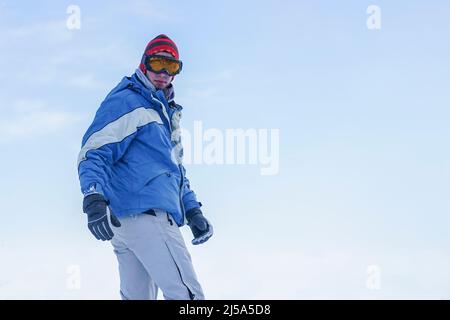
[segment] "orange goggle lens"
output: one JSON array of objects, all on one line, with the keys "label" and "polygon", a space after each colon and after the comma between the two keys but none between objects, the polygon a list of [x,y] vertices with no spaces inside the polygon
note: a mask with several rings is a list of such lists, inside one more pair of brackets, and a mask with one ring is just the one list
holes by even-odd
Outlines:
[{"label": "orange goggle lens", "polygon": [[182,62],[179,60],[173,59],[167,58],[169,57],[155,56],[149,56],[147,59],[147,68],[152,71],[156,73],[160,73],[164,71],[165,71],[170,75],[174,75],[178,74],[181,70],[182,66]]}]

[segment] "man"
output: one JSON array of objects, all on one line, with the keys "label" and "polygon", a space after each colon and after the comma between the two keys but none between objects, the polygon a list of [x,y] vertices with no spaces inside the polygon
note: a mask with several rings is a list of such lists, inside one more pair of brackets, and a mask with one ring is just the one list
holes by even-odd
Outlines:
[{"label": "man", "polygon": [[203,291],[197,279],[190,256],[179,228],[187,223],[194,234],[193,245],[206,242],[213,234],[212,225],[203,215],[195,194],[190,188],[185,169],[181,162],[182,152],[179,124],[182,107],[174,102],[174,88],[171,82],[182,69],[176,44],[168,37],[162,34],[150,41],[145,50],[139,67],[131,77],[126,77],[108,94],[98,110],[92,123],[84,136],[78,159],[78,167],[81,189],[84,195],[83,210],[87,215],[89,229],[98,240],[111,240],[119,265],[121,299],[156,299],[158,287],[162,291],[165,299],[204,299]]}]

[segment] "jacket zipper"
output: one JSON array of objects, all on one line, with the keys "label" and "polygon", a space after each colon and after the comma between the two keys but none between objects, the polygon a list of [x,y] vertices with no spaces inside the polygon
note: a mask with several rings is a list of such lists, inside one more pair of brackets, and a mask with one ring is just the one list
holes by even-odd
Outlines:
[{"label": "jacket zipper", "polygon": [[[184,178],[183,171],[178,163],[178,167],[180,172],[181,178],[179,195],[179,199],[180,205],[182,212],[182,221],[183,225],[187,223],[184,205],[182,199],[182,194],[184,182]],[[150,91],[150,96],[152,100],[156,100],[161,106],[163,111],[163,113],[168,122],[170,134],[170,139],[172,135],[172,131],[171,120],[163,103],[159,100],[155,98],[154,97],[152,93]],[[129,84],[129,87],[142,95],[141,89],[137,88],[132,84]],[[143,95],[145,99],[149,100],[148,99],[148,98]]]},{"label": "jacket zipper", "polygon": [[[186,217],[184,205],[182,199],[182,194],[184,182],[184,178],[183,171],[180,166],[180,164],[178,164],[178,168],[180,172],[181,177],[179,195],[179,201],[182,213],[182,221],[183,225],[186,224]],[[172,131],[171,120],[163,103],[151,95],[152,99],[157,101],[161,105],[164,115],[168,121],[170,134],[170,139],[172,136]]]}]

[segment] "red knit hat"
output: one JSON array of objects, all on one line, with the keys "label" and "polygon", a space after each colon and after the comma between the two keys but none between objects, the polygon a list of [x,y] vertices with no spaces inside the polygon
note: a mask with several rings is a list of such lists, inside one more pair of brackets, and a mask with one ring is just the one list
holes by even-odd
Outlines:
[{"label": "red knit hat", "polygon": [[160,34],[149,42],[147,45],[139,66],[141,70],[145,74],[147,70],[145,66],[145,59],[150,55],[155,54],[162,51],[170,53],[175,59],[179,59],[179,54],[178,49],[175,43],[166,35]]}]

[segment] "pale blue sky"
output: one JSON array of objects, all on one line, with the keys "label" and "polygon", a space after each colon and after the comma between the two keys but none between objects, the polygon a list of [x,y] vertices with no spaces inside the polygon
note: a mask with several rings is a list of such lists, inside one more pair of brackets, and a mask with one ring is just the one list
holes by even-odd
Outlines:
[{"label": "pale blue sky", "polygon": [[[146,43],[160,32],[171,36],[177,43],[185,67],[174,83],[177,102],[184,106],[182,125],[191,130],[195,121],[202,121],[205,128],[272,128],[280,130],[280,172],[274,176],[261,176],[257,165],[187,165],[190,181],[215,229],[216,235],[203,246],[191,247],[189,229],[182,230],[208,298],[450,298],[449,180],[450,176],[449,126],[450,26],[450,4],[445,1],[339,1],[152,1],[134,0],[130,1],[39,1],[0,1],[0,147],[2,151],[0,170],[0,197],[2,222],[0,226],[0,298],[118,298],[118,278],[115,259],[109,244],[97,242],[86,229],[75,163],[82,137],[102,99],[119,80],[135,71]],[[66,267],[80,265],[82,290],[66,290]],[[366,29],[366,8],[373,3],[381,8],[381,30]],[[67,7],[73,3],[81,8],[81,30],[66,29]],[[366,268],[377,264],[381,269],[381,290],[368,290]]]}]

